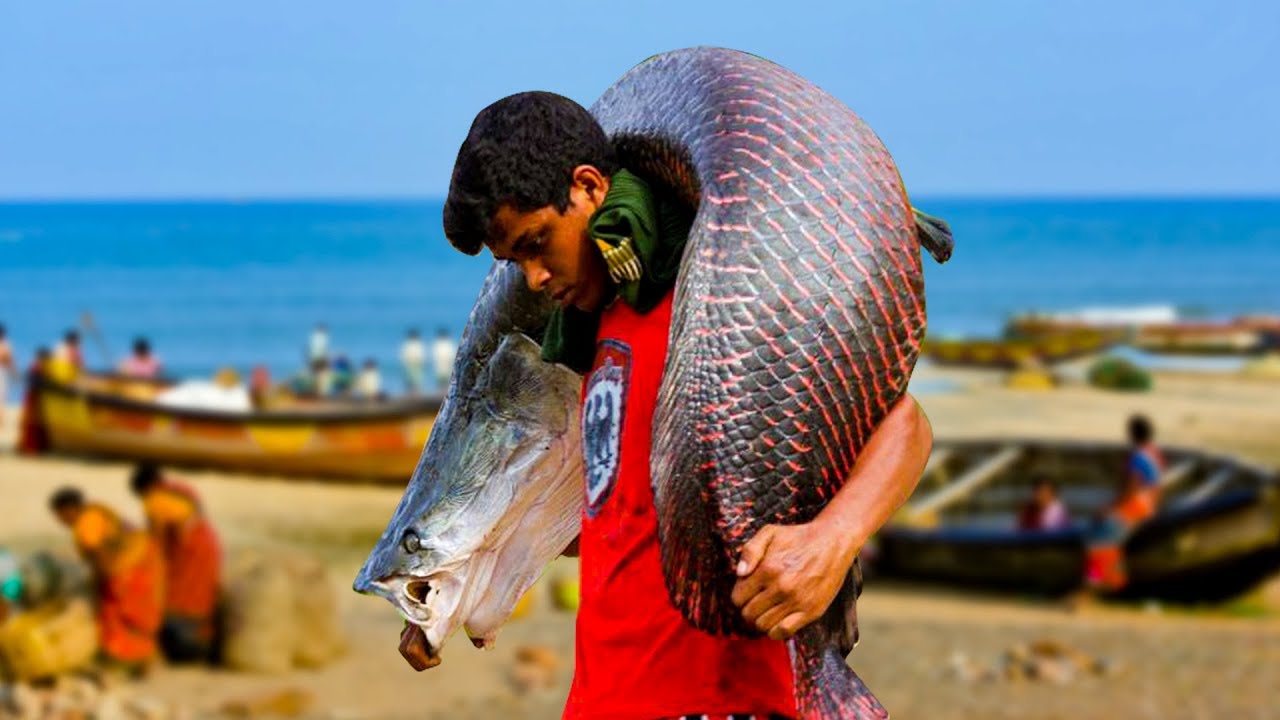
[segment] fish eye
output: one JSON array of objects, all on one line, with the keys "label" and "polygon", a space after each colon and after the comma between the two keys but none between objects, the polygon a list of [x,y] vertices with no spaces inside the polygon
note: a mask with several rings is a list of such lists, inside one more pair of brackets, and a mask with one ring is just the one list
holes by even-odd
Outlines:
[{"label": "fish eye", "polygon": [[407,530],[402,540],[402,546],[407,553],[416,554],[421,548],[421,541],[417,534],[412,530]]}]

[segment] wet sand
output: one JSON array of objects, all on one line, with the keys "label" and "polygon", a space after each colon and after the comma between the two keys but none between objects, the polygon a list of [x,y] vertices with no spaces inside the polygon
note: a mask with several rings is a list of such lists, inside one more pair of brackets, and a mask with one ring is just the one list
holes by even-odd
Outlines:
[{"label": "wet sand", "polygon": [[[859,607],[863,640],[851,663],[898,718],[1280,718],[1280,620],[1275,616],[1231,617],[1229,612],[1126,606],[1094,606],[1074,614],[1042,601],[915,588],[872,580]],[[195,472],[183,474],[201,493],[230,550],[268,545],[300,549],[327,560],[352,649],[343,659],[321,670],[266,677],[196,669],[159,669],[136,690],[199,713],[230,701],[288,689],[301,689],[313,697],[311,716],[339,718],[558,718],[572,670],[573,615],[553,609],[548,587],[537,588],[532,613],[506,627],[492,651],[475,650],[460,636],[446,647],[443,666],[416,674],[395,653],[400,619],[385,601],[357,596],[348,590],[351,578],[400,497],[400,490]],[[1222,378],[1158,377],[1156,391],[1142,395],[1111,394],[1076,386],[1035,393],[1003,389],[996,375],[928,370],[926,375],[961,383],[965,391],[921,397],[939,437],[1026,436],[1119,439],[1128,415],[1138,410],[1154,418],[1161,441],[1229,451],[1273,466],[1280,463],[1280,384]],[[44,508],[48,493],[61,484],[79,484],[91,495],[134,515],[138,507],[126,493],[127,464],[53,458],[36,460],[0,455],[0,542],[22,549],[70,547]],[[960,680],[949,669],[958,663],[993,665],[1010,647],[1045,639],[1064,642],[1115,667],[1109,676],[1081,676],[1066,684]],[[517,647],[546,645],[561,658],[551,689],[519,693],[510,679]],[[563,559],[548,569],[547,577],[574,573],[575,562]]]}]

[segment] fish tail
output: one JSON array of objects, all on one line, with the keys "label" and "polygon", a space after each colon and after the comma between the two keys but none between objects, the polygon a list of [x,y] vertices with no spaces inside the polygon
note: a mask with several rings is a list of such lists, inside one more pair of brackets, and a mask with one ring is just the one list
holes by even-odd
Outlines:
[{"label": "fish tail", "polygon": [[848,665],[837,643],[833,642],[821,627],[810,626],[799,633],[789,644],[795,681],[797,720],[887,720],[890,714]]}]

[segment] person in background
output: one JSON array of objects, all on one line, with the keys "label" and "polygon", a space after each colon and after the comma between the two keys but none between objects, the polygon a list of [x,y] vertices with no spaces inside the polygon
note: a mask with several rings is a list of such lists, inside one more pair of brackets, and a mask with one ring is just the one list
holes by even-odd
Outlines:
[{"label": "person in background", "polygon": [[83,370],[84,366],[82,346],[80,336],[78,331],[74,329],[69,329],[64,333],[64,337],[58,348],[55,352],[55,356],[62,356],[75,367],[77,371]]},{"label": "person in background", "polygon": [[381,379],[376,359],[368,358],[365,362],[354,383],[354,394],[363,399],[377,399],[381,394]]},{"label": "person in background", "polygon": [[1023,531],[1043,531],[1067,528],[1070,524],[1069,514],[1064,504],[1058,496],[1056,484],[1046,476],[1038,476],[1034,481],[1032,497],[1023,507],[1019,514],[1017,528]]},{"label": "person in background", "polygon": [[12,348],[7,338],[7,331],[4,325],[0,324],[0,429],[5,425],[8,400],[8,383],[11,377],[16,376],[16,367],[13,357]]},{"label": "person in background", "polygon": [[432,357],[437,387],[442,391],[447,388],[457,351],[457,347],[450,335],[447,328],[441,327],[438,331],[432,347]]},{"label": "person in background", "polygon": [[144,338],[137,338],[134,342],[132,355],[120,363],[119,372],[128,377],[142,379],[153,379],[159,377],[161,370],[161,365],[158,359],[152,352],[148,340]]},{"label": "person in background", "polygon": [[52,352],[46,347],[40,347],[27,371],[20,431],[17,446],[18,453],[29,455],[38,455],[45,451],[49,445],[37,388],[52,361]]},{"label": "person in background", "polygon": [[1118,494],[1110,506],[1105,509],[1086,538],[1085,585],[1090,590],[1116,591],[1123,588],[1128,582],[1123,545],[1137,527],[1156,513],[1156,507],[1153,495],[1136,474],[1131,473],[1122,479]]},{"label": "person in background", "polygon": [[265,365],[259,364],[252,367],[250,378],[250,396],[252,405],[256,408],[261,408],[265,406],[271,393],[271,381],[269,369]]},{"label": "person in background", "polygon": [[65,384],[73,382],[78,374],[83,370],[83,357],[81,349],[79,333],[74,330],[68,330],[64,335],[63,340],[57,345],[50,360],[45,369],[45,375],[56,382]]},{"label": "person in background", "polygon": [[78,551],[91,568],[95,579],[100,652],[105,662],[135,674],[143,674],[156,656],[157,647],[156,636],[162,621],[164,602],[164,564],[160,549],[148,534],[129,525],[115,512],[101,504],[87,502],[79,489],[63,487],[50,498],[50,508],[61,523],[70,529]]},{"label": "person in background", "polygon": [[1158,501],[1161,478],[1165,470],[1165,461],[1163,455],[1154,442],[1154,432],[1152,424],[1148,418],[1142,415],[1133,415],[1128,422],[1128,432],[1130,447],[1127,472],[1151,495],[1153,502]]},{"label": "person in background", "polygon": [[420,393],[424,390],[425,378],[426,346],[422,340],[417,329],[410,329],[405,340],[400,349],[400,358],[405,378],[406,391],[413,396]]},{"label": "person in background", "polygon": [[327,360],[329,351],[329,337],[326,325],[321,323],[316,326],[311,335],[308,343],[307,358],[309,364],[313,365],[320,360]]},{"label": "person in background", "polygon": [[166,657],[177,662],[206,660],[210,658],[214,641],[215,617],[221,566],[221,550],[218,536],[203,510],[199,497],[192,488],[162,475],[156,466],[144,463],[137,466],[130,481],[131,490],[142,502],[148,528],[153,539],[162,550],[166,569],[164,613],[160,633],[160,645]]},{"label": "person in background", "polygon": [[312,362],[306,372],[295,376],[290,383],[294,393],[300,397],[317,398],[327,397],[333,390],[333,374],[328,359],[319,359]]},{"label": "person in background", "polygon": [[345,396],[351,392],[354,381],[354,369],[349,359],[344,355],[338,355],[334,360],[331,367],[331,384],[330,393]]}]

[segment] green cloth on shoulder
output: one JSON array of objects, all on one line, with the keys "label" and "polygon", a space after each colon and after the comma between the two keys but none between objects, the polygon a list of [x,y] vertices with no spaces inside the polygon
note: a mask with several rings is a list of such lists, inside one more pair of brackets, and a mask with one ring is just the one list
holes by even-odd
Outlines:
[{"label": "green cloth on shoulder", "polygon": [[[612,288],[618,298],[643,315],[652,310],[675,284],[695,212],[675,197],[656,190],[640,177],[624,169],[613,174],[606,198],[589,221],[589,233],[592,238],[615,247],[630,238],[642,269],[640,279]],[[543,337],[542,358],[547,361],[561,363],[580,373],[589,371],[594,361],[596,340],[603,311],[587,312],[571,307],[555,309]],[[953,244],[949,225],[912,207],[919,242],[941,263],[951,255]]]},{"label": "green cloth on shoulder", "polygon": [[[604,201],[589,221],[588,232],[592,238],[616,247],[629,238],[642,267],[641,278],[615,287],[617,297],[641,314],[651,311],[673,286],[677,278],[683,252],[695,213],[675,198],[655,191],[645,180],[624,169],[615,173]],[[542,353],[543,360],[564,364],[578,372],[588,372],[594,360],[596,339],[603,310],[589,313],[572,307],[555,309],[543,338]]]}]

